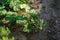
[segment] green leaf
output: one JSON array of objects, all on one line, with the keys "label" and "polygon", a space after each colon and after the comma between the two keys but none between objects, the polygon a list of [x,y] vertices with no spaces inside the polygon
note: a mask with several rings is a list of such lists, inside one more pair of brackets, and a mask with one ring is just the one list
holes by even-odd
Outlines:
[{"label": "green leaf", "polygon": [[10,11],[6,13],[5,20],[12,22],[14,22],[16,19],[16,15],[15,14],[17,13],[13,12]]},{"label": "green leaf", "polygon": [[16,19],[19,20],[23,20],[23,16],[17,16]]},{"label": "green leaf", "polygon": [[0,6],[0,10],[5,8],[5,6]]},{"label": "green leaf", "polygon": [[36,15],[34,14],[38,15],[37,14],[36,10],[32,9],[28,12],[32,15]]},{"label": "green leaf", "polygon": [[8,1],[6,0],[0,0],[0,4],[3,5],[7,4]]},{"label": "green leaf", "polygon": [[8,37],[4,37],[3,35],[2,40],[9,40]]},{"label": "green leaf", "polygon": [[23,32],[28,32],[29,34],[30,30],[28,28],[28,23],[24,25]]},{"label": "green leaf", "polygon": [[8,12],[5,10],[0,10],[0,16],[3,15],[4,15]]},{"label": "green leaf", "polygon": [[7,16],[6,15],[5,20],[12,22],[13,22],[17,19],[16,18],[15,16],[9,16],[11,17]]},{"label": "green leaf", "polygon": [[27,23],[27,20],[29,20],[25,17],[21,16],[17,16],[16,24],[17,23],[25,23],[23,24]]},{"label": "green leaf", "polygon": [[10,8],[11,8],[15,11],[17,11],[21,9],[19,8],[23,9],[24,8],[25,10],[25,6],[27,9],[26,5],[28,4],[26,4],[28,0],[9,0],[9,4]]},{"label": "green leaf", "polygon": [[9,29],[4,27],[0,26],[0,38],[1,36],[5,36],[9,35],[10,31]]},{"label": "green leaf", "polygon": [[8,15],[15,15],[17,13],[9,11],[5,14]]}]

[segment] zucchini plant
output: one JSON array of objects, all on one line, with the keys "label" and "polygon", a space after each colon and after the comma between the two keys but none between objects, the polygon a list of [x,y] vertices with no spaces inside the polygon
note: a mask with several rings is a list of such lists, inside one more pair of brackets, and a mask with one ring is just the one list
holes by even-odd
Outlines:
[{"label": "zucchini plant", "polygon": [[[10,26],[10,24],[14,24],[17,25],[18,24],[21,25],[22,23],[23,26],[21,30],[22,32],[28,32],[29,33],[29,32],[40,32],[46,26],[46,24],[44,24],[44,20],[39,18],[38,13],[33,9],[30,8],[30,6],[28,5],[29,3],[28,3],[28,0],[6,0],[4,1],[4,0],[0,0],[0,3],[1,5],[0,5],[0,22],[3,23],[4,27],[6,23],[6,25]],[[8,6],[9,6],[9,8],[10,8],[7,12]],[[12,9],[11,11],[10,9]],[[11,27],[13,27],[12,25]],[[15,26],[17,28],[17,26]],[[7,6],[7,5],[9,5]],[[21,12],[21,11],[23,11]],[[7,8],[7,9],[6,9]],[[13,11],[12,10],[13,10]],[[19,28],[20,29],[20,28]],[[13,30],[12,30],[13,31]],[[17,31],[18,31],[18,30]]]}]

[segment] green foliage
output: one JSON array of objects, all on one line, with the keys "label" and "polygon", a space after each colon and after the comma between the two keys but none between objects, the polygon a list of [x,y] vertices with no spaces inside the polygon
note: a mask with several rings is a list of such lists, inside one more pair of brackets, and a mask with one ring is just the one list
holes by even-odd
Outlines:
[{"label": "green foliage", "polygon": [[[5,21],[9,21],[11,23],[16,21],[16,24],[22,24],[23,22],[23,27],[24,25],[23,30],[20,31],[27,32],[32,32],[36,30],[36,31],[40,32],[45,26],[43,19],[39,19],[39,17],[34,9],[31,10],[31,12],[30,10],[28,14],[31,16],[29,19],[26,17],[23,16],[25,15],[16,15],[16,13],[15,12],[7,11],[9,12],[6,11],[4,10],[3,12],[1,11],[4,16],[4,11],[5,11],[5,16],[6,15],[4,19]],[[35,28],[35,29],[34,30],[34,28]]]},{"label": "green foliage", "polygon": [[5,15],[6,14],[6,10],[2,10],[4,9],[0,10],[0,16]]},{"label": "green foliage", "polygon": [[12,7],[14,11],[16,11],[20,9],[20,5],[19,7],[20,3],[20,0],[9,0],[9,5],[11,9]]},{"label": "green foliage", "polygon": [[8,27],[2,26],[0,26],[0,40],[14,40],[13,36],[12,38],[8,38],[10,37],[8,36],[10,33],[10,29],[9,31]]},{"label": "green foliage", "polygon": [[10,31],[8,28],[2,27],[0,25],[0,36],[5,36],[9,35]]},{"label": "green foliage", "polygon": [[28,33],[33,31],[29,29],[33,29],[31,28],[28,29],[29,25],[28,27],[29,23],[27,23],[24,25],[23,32],[28,32]]},{"label": "green foliage", "polygon": [[27,4],[21,4],[20,7],[20,9],[25,9],[26,12],[29,12],[30,8]]},{"label": "green foliage", "polygon": [[24,4],[28,3],[29,0],[20,0],[20,3]]},{"label": "green foliage", "polygon": [[0,0],[0,4],[2,5],[6,5],[8,1],[6,0]]},{"label": "green foliage", "polygon": [[[30,6],[28,6],[28,0],[0,0],[0,5],[1,3],[0,8],[0,22],[3,23],[4,27],[5,25],[4,24],[8,25],[9,27],[10,25],[11,24],[16,24],[14,25],[20,24],[21,25],[22,23],[23,27],[21,31],[24,32],[29,32],[27,33],[32,32],[39,32],[45,27],[47,26],[44,24],[44,20],[39,18],[39,17],[36,11],[35,10],[30,8]],[[0,30],[4,29],[2,30],[5,31],[7,32],[5,32],[8,36],[7,31],[3,28]],[[8,37],[6,37],[7,39],[5,40],[8,40]],[[30,17],[28,18],[28,14]],[[3,39],[4,40],[5,39],[3,36]],[[22,12],[20,12],[21,10]],[[27,16],[25,16],[26,14]],[[3,33],[1,34],[3,35]],[[7,7],[7,5],[8,5],[8,6]],[[8,9],[8,10],[7,11],[7,9]],[[23,11],[23,10],[24,10],[25,11]],[[14,22],[15,23],[13,23],[13,22]],[[13,27],[13,26],[12,25],[12,27]],[[17,31],[18,31],[18,30],[17,29]],[[5,34],[4,33],[4,35],[5,35]]]},{"label": "green foliage", "polygon": [[25,6],[24,4],[28,3],[28,0],[15,0],[17,1],[13,0],[9,0],[9,5],[11,9],[12,7],[14,11],[16,11],[21,10],[19,9]]},{"label": "green foliage", "polygon": [[25,24],[26,23],[28,19],[25,17],[21,16],[17,16],[16,19],[16,23],[24,23]]},{"label": "green foliage", "polygon": [[0,10],[5,8],[5,6],[0,6]]},{"label": "green foliage", "polygon": [[[13,12],[7,12],[5,18],[6,21],[13,22],[16,20],[16,16],[14,15],[15,13]],[[13,14],[13,13],[14,13],[14,14]]]},{"label": "green foliage", "polygon": [[21,6],[24,7],[24,4],[28,4],[28,0],[0,0],[1,7],[2,6],[10,5],[8,6],[15,11],[16,11],[20,10]]}]

